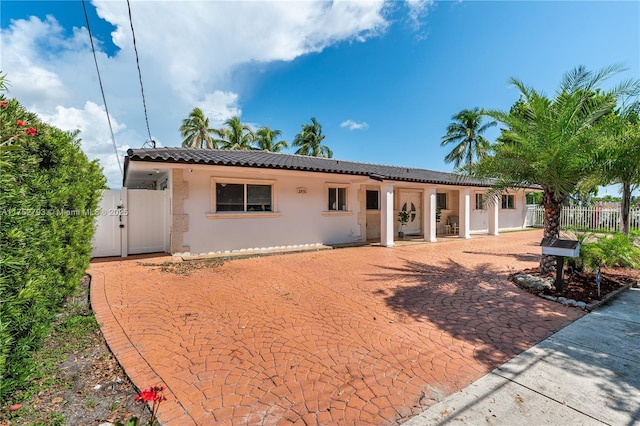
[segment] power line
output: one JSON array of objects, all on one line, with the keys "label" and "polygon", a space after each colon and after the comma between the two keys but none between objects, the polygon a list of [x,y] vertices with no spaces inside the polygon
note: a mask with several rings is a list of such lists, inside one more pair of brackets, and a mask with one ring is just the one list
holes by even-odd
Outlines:
[{"label": "power line", "polygon": [[97,60],[97,58],[88,16],[85,3],[85,0],[82,0],[82,4],[84,12],[87,28],[89,34],[91,47],[93,54],[95,64],[100,87],[100,89],[104,105],[113,146],[120,171],[121,176],[123,177],[123,171],[118,152],[113,131],[105,95]]},{"label": "power line", "polygon": [[149,139],[149,141],[154,149],[155,147],[155,141],[152,139],[150,129],[145,97],[142,79],[140,65],[139,60],[134,29],[130,5],[130,1],[127,0],[128,11],[133,40],[133,44],[136,58],[136,61],[139,79],[143,104],[144,112]]}]

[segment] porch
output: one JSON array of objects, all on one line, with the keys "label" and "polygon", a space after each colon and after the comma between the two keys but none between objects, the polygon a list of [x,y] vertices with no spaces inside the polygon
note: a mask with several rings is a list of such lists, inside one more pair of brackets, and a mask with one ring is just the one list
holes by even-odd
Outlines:
[{"label": "porch", "polygon": [[[393,246],[396,242],[420,240],[433,243],[442,238],[457,238],[470,239],[472,234],[498,235],[498,219],[499,207],[498,203],[484,203],[484,189],[465,187],[456,190],[448,186],[442,187],[432,186],[428,187],[393,184],[384,184],[379,186],[365,185],[366,196],[360,198],[366,201],[366,209],[362,206],[366,216],[362,233],[366,242],[376,242],[383,246]],[[402,224],[398,218],[404,213],[407,220]]]}]

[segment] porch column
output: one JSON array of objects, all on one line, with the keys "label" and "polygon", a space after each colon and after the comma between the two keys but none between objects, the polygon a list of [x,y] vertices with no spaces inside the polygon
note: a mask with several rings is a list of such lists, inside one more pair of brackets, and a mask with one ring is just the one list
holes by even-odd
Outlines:
[{"label": "porch column", "polygon": [[423,201],[423,213],[424,235],[424,240],[428,242],[436,242],[436,188],[429,188],[424,190]]},{"label": "porch column", "polygon": [[470,204],[471,206],[470,197],[470,189],[459,190],[459,222],[459,237],[466,239],[470,238]]},{"label": "porch column", "polygon": [[498,236],[499,234],[499,203],[500,201],[497,196],[493,196],[493,199],[489,201],[487,208],[489,217],[488,219],[489,231],[489,235]]},{"label": "porch column", "polygon": [[381,196],[381,203],[380,218],[381,222],[380,226],[381,236],[381,246],[394,247],[394,241],[394,187],[390,184],[386,185],[381,185],[380,198]]}]

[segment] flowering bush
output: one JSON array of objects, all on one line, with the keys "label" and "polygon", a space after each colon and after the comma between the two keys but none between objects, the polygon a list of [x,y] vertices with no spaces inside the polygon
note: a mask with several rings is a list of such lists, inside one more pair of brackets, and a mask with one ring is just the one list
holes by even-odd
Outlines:
[{"label": "flowering bush", "polygon": [[34,370],[31,355],[40,345],[50,330],[52,321],[67,296],[73,293],[85,271],[91,256],[91,244],[94,231],[94,217],[87,215],[68,216],[54,212],[71,210],[95,211],[106,181],[97,163],[89,160],[81,150],[77,132],[65,132],[41,121],[36,114],[29,112],[15,99],[5,99],[6,86],[4,75],[0,70],[0,352],[0,405],[4,405],[14,391],[20,389],[29,381]]}]

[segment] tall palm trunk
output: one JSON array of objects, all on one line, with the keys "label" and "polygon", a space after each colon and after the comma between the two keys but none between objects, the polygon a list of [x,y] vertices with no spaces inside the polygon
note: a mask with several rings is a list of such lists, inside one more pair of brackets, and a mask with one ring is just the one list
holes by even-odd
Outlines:
[{"label": "tall palm trunk", "polygon": [[[544,225],[543,238],[558,238],[560,231],[560,219],[562,207],[562,201],[558,201],[553,193],[548,189],[544,187],[543,204],[545,209],[544,220]],[[539,267],[539,271],[542,273],[547,273],[555,271],[556,263],[556,256],[550,255],[542,255]]]},{"label": "tall palm trunk", "polygon": [[621,232],[628,236],[629,234],[629,220],[631,197],[631,185],[627,182],[623,182],[622,202],[621,207]]}]

